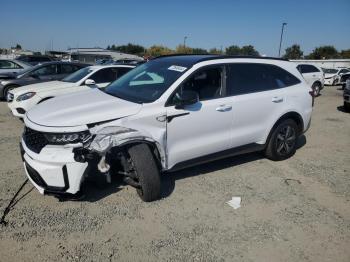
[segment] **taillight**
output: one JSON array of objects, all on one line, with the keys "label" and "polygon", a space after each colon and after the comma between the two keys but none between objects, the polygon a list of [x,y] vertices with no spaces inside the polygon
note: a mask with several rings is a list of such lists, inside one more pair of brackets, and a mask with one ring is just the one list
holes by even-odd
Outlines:
[{"label": "taillight", "polygon": [[310,96],[311,94],[312,100],[312,108],[314,106],[315,94],[314,90],[310,91],[309,92]]}]

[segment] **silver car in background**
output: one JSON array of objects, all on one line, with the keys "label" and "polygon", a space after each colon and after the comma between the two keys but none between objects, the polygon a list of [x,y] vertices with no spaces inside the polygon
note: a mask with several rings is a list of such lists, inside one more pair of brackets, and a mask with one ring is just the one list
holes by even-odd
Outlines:
[{"label": "silver car in background", "polygon": [[25,69],[32,67],[33,66],[25,62],[13,59],[0,59],[0,74],[3,73],[17,73]]}]

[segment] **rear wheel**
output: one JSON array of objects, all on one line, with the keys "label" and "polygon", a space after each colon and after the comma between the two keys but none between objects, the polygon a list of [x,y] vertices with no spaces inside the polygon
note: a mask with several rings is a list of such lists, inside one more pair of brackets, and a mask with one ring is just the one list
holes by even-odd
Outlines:
[{"label": "rear wheel", "polygon": [[144,144],[137,144],[128,148],[128,153],[130,157],[132,168],[135,174],[134,182],[139,185],[137,192],[140,197],[143,201],[148,202],[156,200],[160,198],[161,188],[160,173],[156,163],[156,160],[150,149],[148,145]]},{"label": "rear wheel", "polygon": [[290,157],[295,154],[297,142],[298,134],[298,127],[295,121],[291,119],[287,119],[280,122],[274,130],[271,135],[265,150],[265,156],[270,159],[276,161],[284,160]]},{"label": "rear wheel", "polygon": [[314,97],[315,97],[319,96],[321,88],[321,87],[320,83],[314,83],[312,86],[312,88],[314,92]]}]

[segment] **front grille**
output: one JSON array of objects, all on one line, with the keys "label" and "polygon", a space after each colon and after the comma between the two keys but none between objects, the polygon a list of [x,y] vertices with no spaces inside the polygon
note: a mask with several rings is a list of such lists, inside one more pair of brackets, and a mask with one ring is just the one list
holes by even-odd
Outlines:
[{"label": "front grille", "polygon": [[23,135],[23,139],[25,143],[26,146],[32,151],[36,153],[40,153],[40,152],[48,143],[48,142],[43,133],[33,130],[27,127],[25,127]]},{"label": "front grille", "polygon": [[6,97],[7,101],[8,102],[12,102],[14,98],[14,95],[13,94],[8,92],[7,95],[7,99]]}]

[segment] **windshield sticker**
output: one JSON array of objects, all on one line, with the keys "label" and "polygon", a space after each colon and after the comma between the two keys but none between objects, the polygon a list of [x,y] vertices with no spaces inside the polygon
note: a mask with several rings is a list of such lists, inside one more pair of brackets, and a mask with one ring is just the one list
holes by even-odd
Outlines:
[{"label": "windshield sticker", "polygon": [[173,65],[169,67],[168,70],[171,70],[179,72],[183,72],[188,68],[184,67],[175,65]]}]

